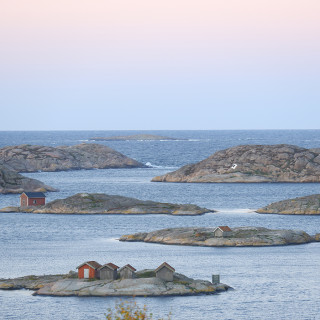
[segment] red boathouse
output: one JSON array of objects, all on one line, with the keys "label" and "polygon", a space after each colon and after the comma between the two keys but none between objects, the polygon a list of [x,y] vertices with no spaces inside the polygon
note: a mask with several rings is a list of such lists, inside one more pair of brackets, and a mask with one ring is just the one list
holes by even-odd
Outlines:
[{"label": "red boathouse", "polygon": [[99,272],[98,270],[101,266],[98,262],[94,261],[88,261],[82,264],[77,267],[78,271],[78,278],[81,279],[90,279],[99,278]]},{"label": "red boathouse", "polygon": [[45,194],[41,192],[23,192],[20,196],[20,205],[21,207],[32,206],[36,206],[45,205]]}]

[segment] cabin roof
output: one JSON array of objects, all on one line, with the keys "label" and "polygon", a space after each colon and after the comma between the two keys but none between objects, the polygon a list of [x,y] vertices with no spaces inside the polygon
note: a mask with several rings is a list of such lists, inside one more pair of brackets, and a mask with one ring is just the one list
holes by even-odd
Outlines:
[{"label": "cabin roof", "polygon": [[119,269],[119,271],[124,270],[122,269],[128,268],[132,270],[134,272],[137,270],[129,264],[128,264],[124,266]]},{"label": "cabin roof", "polygon": [[155,268],[155,272],[157,272],[164,267],[165,267],[172,271],[173,273],[175,270],[175,269],[167,263],[165,262],[163,262],[156,270]]},{"label": "cabin roof", "polygon": [[214,231],[219,228],[221,230],[225,232],[228,232],[233,231],[227,226],[218,226],[217,229],[216,227]]},{"label": "cabin roof", "polygon": [[45,194],[42,192],[24,192],[20,195],[24,194],[29,198],[45,198]]},{"label": "cabin roof", "polygon": [[113,270],[117,270],[119,267],[112,263],[109,263],[105,264],[99,267],[99,271],[100,270],[106,267]]},{"label": "cabin roof", "polygon": [[101,267],[101,264],[97,263],[99,262],[93,261],[88,261],[86,262],[85,262],[78,266],[77,269],[78,269],[83,266],[86,265],[87,265],[94,269],[97,269]]}]

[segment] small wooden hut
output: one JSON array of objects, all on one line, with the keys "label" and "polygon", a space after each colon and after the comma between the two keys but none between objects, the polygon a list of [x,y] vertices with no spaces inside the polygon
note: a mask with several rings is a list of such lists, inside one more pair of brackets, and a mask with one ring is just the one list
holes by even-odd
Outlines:
[{"label": "small wooden hut", "polygon": [[214,229],[213,233],[215,237],[227,237],[231,236],[232,232],[232,230],[227,226],[219,226]]},{"label": "small wooden hut", "polygon": [[20,206],[23,207],[32,206],[36,206],[45,205],[45,194],[42,192],[23,192],[20,196]]},{"label": "small wooden hut", "polygon": [[129,264],[126,265],[119,269],[120,279],[132,279],[136,277],[136,275],[135,273],[136,269]]},{"label": "small wooden hut", "polygon": [[169,263],[163,262],[155,271],[157,279],[158,278],[167,281],[173,281],[173,275],[175,271],[175,269],[168,264]]},{"label": "small wooden hut", "polygon": [[98,272],[99,270],[99,278],[102,280],[116,280],[117,278],[117,270],[119,267],[112,263],[107,263],[109,264],[105,264],[99,267]]}]

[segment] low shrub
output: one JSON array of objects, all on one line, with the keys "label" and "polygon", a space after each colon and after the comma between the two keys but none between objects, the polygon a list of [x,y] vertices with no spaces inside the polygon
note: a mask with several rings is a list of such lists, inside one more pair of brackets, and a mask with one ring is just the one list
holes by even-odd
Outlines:
[{"label": "low shrub", "polygon": [[[114,309],[109,308],[107,313],[105,313],[105,316],[106,320],[153,320],[153,314],[148,312],[146,305],[145,304],[143,308],[139,307],[135,301],[121,301],[117,303],[116,304]],[[171,315],[169,314],[166,319],[171,320]],[[158,320],[164,320],[164,318],[158,318]]]}]

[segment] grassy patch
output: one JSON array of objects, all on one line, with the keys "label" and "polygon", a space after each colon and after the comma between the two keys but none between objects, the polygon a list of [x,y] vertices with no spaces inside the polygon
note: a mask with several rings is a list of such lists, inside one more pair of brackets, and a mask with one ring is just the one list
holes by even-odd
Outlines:
[{"label": "grassy patch", "polygon": [[180,280],[173,280],[173,283],[178,284],[185,285],[189,285],[190,283],[191,282]]},{"label": "grassy patch", "polygon": [[137,274],[137,278],[149,278],[156,277],[156,275],[155,271],[145,271],[147,272],[139,273]]}]

